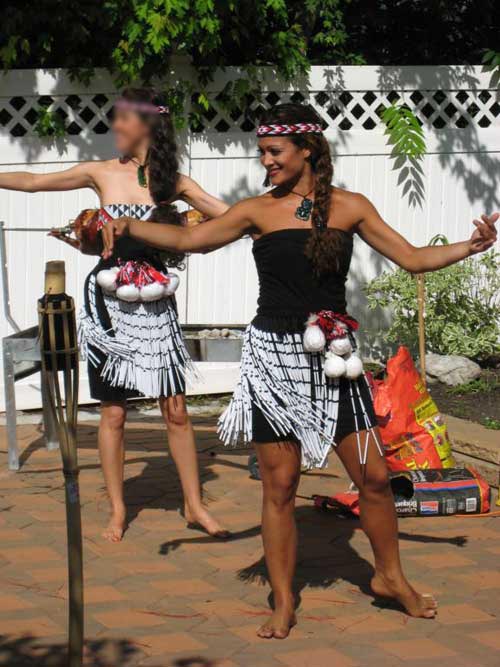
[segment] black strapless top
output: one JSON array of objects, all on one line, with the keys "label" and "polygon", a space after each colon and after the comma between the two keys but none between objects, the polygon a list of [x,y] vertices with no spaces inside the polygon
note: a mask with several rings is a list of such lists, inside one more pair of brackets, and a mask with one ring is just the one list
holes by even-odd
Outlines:
[{"label": "black strapless top", "polygon": [[319,279],[315,276],[311,261],[306,256],[304,250],[311,230],[302,228],[290,228],[267,233],[253,243],[253,252],[259,279],[259,293],[256,323],[263,318],[274,318],[295,319],[302,324],[310,313],[325,309],[341,313],[346,313],[345,284],[352,255],[353,241],[351,233],[338,229],[340,244],[338,267],[332,267],[332,271],[324,274]]}]

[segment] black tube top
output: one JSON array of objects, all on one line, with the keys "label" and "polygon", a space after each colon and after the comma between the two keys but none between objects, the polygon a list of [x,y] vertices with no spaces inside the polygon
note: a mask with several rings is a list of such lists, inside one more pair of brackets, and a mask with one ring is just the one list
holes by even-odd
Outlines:
[{"label": "black tube top", "polygon": [[309,314],[324,309],[342,313],[346,312],[345,284],[352,255],[353,241],[351,233],[338,229],[340,244],[338,268],[332,266],[332,271],[324,274],[319,279],[315,276],[311,260],[306,257],[304,250],[311,230],[302,228],[289,228],[267,233],[256,240],[253,245],[253,252],[259,279],[259,295],[256,321],[268,318],[298,319],[302,326]]}]

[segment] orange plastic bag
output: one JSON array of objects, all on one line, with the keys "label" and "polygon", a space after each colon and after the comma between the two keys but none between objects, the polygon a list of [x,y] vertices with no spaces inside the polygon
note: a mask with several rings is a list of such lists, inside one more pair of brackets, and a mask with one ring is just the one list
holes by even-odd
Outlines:
[{"label": "orange plastic bag", "polygon": [[402,345],[396,354],[387,362],[387,375],[385,379],[374,381],[374,406],[384,446],[389,469],[395,471],[401,470],[452,467],[454,463],[451,453],[451,447],[445,423],[421,379],[408,349]]}]

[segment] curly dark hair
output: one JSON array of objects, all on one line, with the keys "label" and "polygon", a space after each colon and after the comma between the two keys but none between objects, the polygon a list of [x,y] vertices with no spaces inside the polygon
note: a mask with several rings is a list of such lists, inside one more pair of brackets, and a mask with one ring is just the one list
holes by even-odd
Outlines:
[{"label": "curly dark hair", "polygon": [[[318,276],[334,269],[339,270],[340,257],[346,237],[337,230],[328,228],[328,222],[330,213],[333,171],[333,165],[329,145],[323,134],[306,133],[286,135],[299,148],[308,148],[311,152],[310,161],[312,170],[315,176],[314,203],[312,213],[312,221],[313,229],[305,248],[305,253],[312,261],[315,273]],[[278,124],[315,123],[323,125],[323,121],[312,106],[292,103],[277,105],[264,112],[259,121],[265,125]]]},{"label": "curly dark hair", "polygon": [[[170,114],[152,114],[138,112],[139,116],[150,128],[151,140],[147,158],[148,172],[148,185],[151,197],[156,205],[149,220],[160,223],[182,225],[182,219],[176,207],[170,203],[175,194],[178,177],[178,170],[179,166],[174,129]],[[164,94],[152,88],[130,88],[124,89],[120,96],[126,101],[153,104],[159,106],[167,106],[167,101]],[[172,268],[185,269],[185,255],[162,250],[162,259]]]}]

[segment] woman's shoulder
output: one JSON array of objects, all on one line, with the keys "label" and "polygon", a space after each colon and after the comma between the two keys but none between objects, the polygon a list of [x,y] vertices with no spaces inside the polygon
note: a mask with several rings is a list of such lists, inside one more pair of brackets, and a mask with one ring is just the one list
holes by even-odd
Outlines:
[{"label": "woman's shoulder", "polygon": [[95,160],[84,163],[90,171],[91,170],[94,174],[108,174],[115,171],[119,170],[122,164],[121,158],[112,158],[114,159],[102,160]]},{"label": "woman's shoulder", "polygon": [[339,224],[346,228],[355,228],[359,221],[363,219],[369,210],[373,208],[373,205],[367,197],[361,193],[337,187],[332,187],[331,214],[335,220],[336,224]]},{"label": "woman's shoulder", "polygon": [[369,199],[361,193],[352,191],[342,188],[336,186],[332,186],[332,207],[343,209],[350,211],[360,211],[367,207],[372,205]]}]

